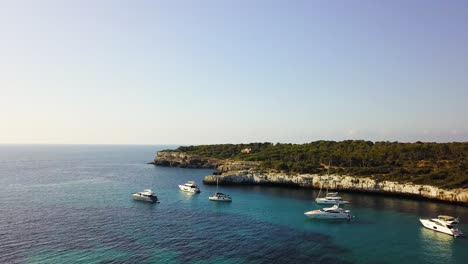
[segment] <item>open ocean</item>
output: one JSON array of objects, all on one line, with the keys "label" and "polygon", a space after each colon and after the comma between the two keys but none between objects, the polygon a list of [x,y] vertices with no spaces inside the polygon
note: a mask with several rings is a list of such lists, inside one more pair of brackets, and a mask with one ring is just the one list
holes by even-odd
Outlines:
[{"label": "open ocean", "polygon": [[[468,234],[468,208],[448,204],[354,193],[341,193],[342,197],[352,203],[346,206],[357,217],[352,221],[327,222],[308,219],[302,213],[320,207],[313,202],[318,190],[252,186],[220,186],[220,190],[233,196],[233,203],[215,203],[207,198],[217,187],[202,184],[202,178],[213,170],[158,167],[146,164],[152,160],[156,151],[169,146],[108,146],[86,145],[0,145],[0,263],[385,263],[468,263],[468,238],[455,238],[423,228],[417,218],[446,214],[460,217],[462,231]],[[131,200],[130,193],[152,188],[161,200],[158,205]],[[179,191],[177,185],[194,179],[203,191],[198,195],[190,195]]]}]

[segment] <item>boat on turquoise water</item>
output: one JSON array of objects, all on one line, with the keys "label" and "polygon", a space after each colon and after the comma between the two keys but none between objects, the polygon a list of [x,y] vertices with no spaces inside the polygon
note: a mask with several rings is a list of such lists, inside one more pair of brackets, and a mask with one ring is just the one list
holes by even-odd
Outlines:
[{"label": "boat on turquoise water", "polygon": [[340,208],[338,204],[336,204],[331,207],[325,208],[318,210],[314,210],[306,212],[303,214],[310,218],[321,219],[349,219],[353,218],[349,210],[345,210],[342,208]]},{"label": "boat on turquoise water", "polygon": [[188,181],[188,182],[182,185],[178,185],[179,189],[186,192],[195,193],[200,193],[200,189],[199,189],[194,181]]},{"label": "boat on turquoise water", "polygon": [[439,215],[438,218],[428,219],[419,219],[423,226],[429,229],[439,232],[451,235],[455,237],[463,236],[464,235],[461,230],[458,229],[458,222],[459,224],[458,218],[455,218],[451,216],[443,215]]},{"label": "boat on turquoise water", "polygon": [[[349,203],[348,201],[344,201],[343,202],[342,197],[338,196],[338,193],[336,192],[327,192],[326,196],[325,197],[317,197],[315,201],[316,201],[317,204],[347,204]],[[319,192],[319,196],[320,196],[320,190]]]},{"label": "boat on turquoise water", "polygon": [[146,189],[143,191],[132,194],[132,198],[135,200],[149,202],[154,203],[158,202],[158,198],[155,194],[151,189]]},{"label": "boat on turquoise water", "polygon": [[209,200],[214,201],[231,202],[232,202],[232,198],[228,195],[223,193],[217,192],[211,196],[209,196]]},{"label": "boat on turquoise water", "polygon": [[[325,197],[320,197],[322,190],[322,184],[321,182],[319,192],[315,200],[317,204],[336,204],[340,205],[342,204],[346,204],[350,203],[347,201],[343,201],[341,197],[339,195],[338,197],[338,192],[328,192],[328,185],[327,187],[327,191]],[[329,176],[330,163],[328,166],[327,176]]]},{"label": "boat on turquoise water", "polygon": [[340,205],[342,204],[346,204],[350,203],[347,201],[343,201],[341,197],[339,195],[338,197],[338,192],[328,192],[328,188],[327,187],[327,192],[325,196],[326,197],[320,197],[322,190],[322,186],[321,184],[319,192],[316,199],[315,200],[317,204],[336,204]]},{"label": "boat on turquoise water", "polygon": [[218,192],[218,176],[217,179],[217,186],[216,191],[213,195],[208,197],[210,199],[208,200],[214,201],[231,202],[232,202],[232,198],[228,195],[220,192]]}]

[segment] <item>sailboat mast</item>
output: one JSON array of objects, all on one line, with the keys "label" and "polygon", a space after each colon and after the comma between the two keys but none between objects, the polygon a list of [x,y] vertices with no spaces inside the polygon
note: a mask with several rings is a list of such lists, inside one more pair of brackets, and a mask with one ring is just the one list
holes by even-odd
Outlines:
[{"label": "sailboat mast", "polygon": [[327,172],[327,195],[328,197],[328,192],[329,184],[328,183],[330,179],[329,180],[330,172],[329,174],[330,170],[330,166],[331,162],[330,160],[328,165]]},{"label": "sailboat mast", "polygon": [[317,198],[319,198],[321,193],[322,187],[322,183],[320,183],[320,187],[319,192],[317,196]]}]

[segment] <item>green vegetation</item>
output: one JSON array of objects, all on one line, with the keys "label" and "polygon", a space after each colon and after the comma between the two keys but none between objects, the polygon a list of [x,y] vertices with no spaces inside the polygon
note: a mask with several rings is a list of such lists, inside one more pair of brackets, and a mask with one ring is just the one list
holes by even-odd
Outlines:
[{"label": "green vegetation", "polygon": [[[428,184],[445,188],[468,188],[468,142],[460,143],[423,143],[375,142],[360,140],[347,140],[342,142],[328,141],[318,141],[306,144],[278,144],[267,143],[233,144],[186,146],[179,147],[177,151],[217,158],[261,162],[260,169],[272,169],[289,173],[316,173],[325,174],[330,163],[330,173],[335,173],[359,176],[371,176],[381,180],[389,180],[403,182],[411,182],[419,184]],[[251,148],[251,153],[242,153],[241,150]]]}]

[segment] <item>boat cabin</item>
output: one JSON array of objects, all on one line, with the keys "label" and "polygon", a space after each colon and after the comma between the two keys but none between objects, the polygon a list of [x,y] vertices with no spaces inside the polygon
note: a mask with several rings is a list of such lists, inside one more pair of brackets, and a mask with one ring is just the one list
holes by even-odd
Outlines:
[{"label": "boat cabin", "polygon": [[440,220],[448,222],[455,222],[456,224],[457,220],[457,219],[451,216],[443,215],[439,215],[438,218]]},{"label": "boat cabin", "polygon": [[189,181],[183,185],[194,188],[197,187],[196,183],[193,181]]}]

